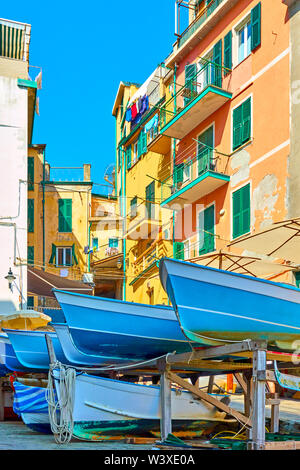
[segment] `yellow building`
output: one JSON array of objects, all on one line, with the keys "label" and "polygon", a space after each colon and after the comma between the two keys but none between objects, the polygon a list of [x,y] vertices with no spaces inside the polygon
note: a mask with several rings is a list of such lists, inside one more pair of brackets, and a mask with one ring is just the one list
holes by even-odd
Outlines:
[{"label": "yellow building", "polygon": [[[100,223],[96,223],[99,196],[92,194],[91,164],[84,164],[81,168],[51,167],[45,160],[46,145],[33,145],[28,149],[28,264],[61,277],[95,284],[95,294],[106,296],[115,296],[116,284],[113,294],[101,289],[102,277],[95,279],[91,270],[91,257],[93,262],[107,257],[107,253],[100,249],[97,253],[93,249],[99,241],[101,245],[110,243],[110,239],[118,239],[119,234],[113,226],[109,231]],[[99,200],[106,200],[105,210],[109,213],[113,212],[116,203],[115,198],[103,197]],[[39,306],[42,300],[29,294],[29,306]],[[64,174],[59,175],[62,169]],[[76,174],[77,180],[73,178]]]},{"label": "yellow building", "polygon": [[[166,209],[160,209],[161,193],[161,182],[170,174],[172,153],[170,138],[161,138],[158,134],[158,107],[167,99],[170,92],[169,85],[171,77],[166,68],[158,67],[143,85],[139,87],[135,84],[121,82],[114,104],[113,113],[116,119],[117,153],[116,189],[119,197],[119,210],[122,217],[124,238],[123,244],[124,256],[124,272],[125,276],[123,284],[124,300],[150,304],[168,304],[168,299],[160,283],[158,270],[159,260],[164,256],[173,256],[173,245],[172,212]],[[136,117],[127,115],[136,104],[138,110]]]}]

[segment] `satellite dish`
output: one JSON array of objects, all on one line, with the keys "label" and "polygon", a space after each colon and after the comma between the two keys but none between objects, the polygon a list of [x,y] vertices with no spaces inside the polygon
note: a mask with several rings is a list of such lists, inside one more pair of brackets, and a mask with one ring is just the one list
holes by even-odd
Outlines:
[{"label": "satellite dish", "polygon": [[112,162],[112,164],[108,165],[105,171],[104,176],[104,180],[113,186],[114,186],[115,182],[115,166]]}]

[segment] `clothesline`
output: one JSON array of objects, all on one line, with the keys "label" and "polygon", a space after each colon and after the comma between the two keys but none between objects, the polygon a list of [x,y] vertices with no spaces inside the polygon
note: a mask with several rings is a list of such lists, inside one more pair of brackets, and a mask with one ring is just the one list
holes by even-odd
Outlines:
[{"label": "clothesline", "polygon": [[137,99],[126,111],[126,121],[129,122],[138,123],[140,119],[141,120],[142,116],[149,108],[149,99],[148,95],[144,95],[144,96]]}]

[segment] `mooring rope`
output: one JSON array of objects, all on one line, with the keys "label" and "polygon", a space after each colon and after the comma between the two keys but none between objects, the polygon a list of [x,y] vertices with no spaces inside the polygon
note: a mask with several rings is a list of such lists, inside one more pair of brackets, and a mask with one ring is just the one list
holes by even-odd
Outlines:
[{"label": "mooring rope", "polygon": [[[51,430],[57,443],[62,444],[69,443],[72,437],[74,425],[73,416],[75,393],[76,370],[73,368],[64,366],[64,365],[57,361],[56,363],[50,365],[49,370],[47,391],[46,396],[48,404],[49,421],[50,421]],[[58,389],[58,398],[56,394],[55,380],[59,382]],[[53,373],[54,369],[60,373],[56,380]]]}]

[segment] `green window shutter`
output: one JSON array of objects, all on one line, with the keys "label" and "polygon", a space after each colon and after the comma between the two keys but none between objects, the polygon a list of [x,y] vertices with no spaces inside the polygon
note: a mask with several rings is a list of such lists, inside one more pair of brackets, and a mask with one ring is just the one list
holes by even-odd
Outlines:
[{"label": "green window shutter", "polygon": [[200,235],[199,254],[200,255],[208,253],[214,251],[215,243],[215,239],[214,235],[215,233],[214,210],[214,204],[208,208],[204,210],[203,216],[200,212],[199,220],[201,216],[201,223],[199,222]]},{"label": "green window shutter", "polygon": [[213,61],[212,80],[212,84],[221,88],[222,86],[222,39],[215,44],[215,45],[213,49]]},{"label": "green window shutter", "polygon": [[109,247],[114,248],[118,248],[118,239],[116,238],[112,238],[110,239],[109,240]]},{"label": "green window shutter", "polygon": [[260,1],[251,11],[251,49],[252,51],[256,48],[261,44],[261,3]]},{"label": "green window shutter", "polygon": [[153,180],[153,182],[149,184],[146,188],[146,217],[149,218],[153,218],[154,216],[154,207],[153,203],[155,200],[155,183]]},{"label": "green window shutter", "polygon": [[34,157],[28,157],[28,190],[34,190]]},{"label": "green window shutter", "polygon": [[59,225],[58,231],[61,232],[72,232],[72,199],[59,199],[58,203],[59,209],[59,222],[58,227]]},{"label": "green window shutter", "polygon": [[233,196],[233,238],[236,238],[250,231],[250,183],[239,190],[234,192],[232,198]]},{"label": "green window shutter", "polygon": [[72,259],[73,263],[78,265],[78,260],[76,256],[75,249],[75,244],[73,244],[72,247]]},{"label": "green window shutter", "polygon": [[27,264],[30,265],[34,265],[34,246],[28,246],[27,251]]},{"label": "green window shutter", "polygon": [[51,255],[49,260],[49,264],[55,264],[56,260],[56,245],[54,244],[52,244],[52,248]]},{"label": "green window shutter", "polygon": [[294,273],[296,285],[297,288],[300,288],[300,272],[296,272]]},{"label": "green window shutter", "polygon": [[[230,32],[225,36],[224,41],[224,67],[231,70],[232,68],[232,31],[228,31]],[[225,75],[226,75],[230,72],[227,70],[224,71]]]},{"label": "green window shutter", "polygon": [[242,143],[242,138],[243,124],[242,120],[243,114],[242,110],[243,112],[242,106],[238,106],[240,107],[235,108],[233,112],[233,150],[234,150],[239,147]]},{"label": "green window shutter", "polygon": [[34,231],[34,199],[28,199],[28,232],[33,233]]},{"label": "green window shutter", "polygon": [[182,163],[175,166],[174,177],[174,184],[176,184],[182,182],[183,182],[183,177],[184,163]]},{"label": "green window shutter", "polygon": [[118,167],[120,168],[122,164],[122,149],[120,148],[118,148]]},{"label": "green window shutter", "polygon": [[184,105],[186,106],[191,100],[195,98],[197,89],[197,87],[196,83],[197,79],[195,76],[197,72],[197,64],[190,64],[185,66],[185,86],[186,90],[185,90],[188,95],[184,97]]},{"label": "green window shutter", "polygon": [[132,218],[136,217],[137,213],[137,197],[134,197],[130,202],[130,214]]},{"label": "green window shutter", "polygon": [[94,238],[93,237],[92,244],[93,249],[98,250],[98,238]]},{"label": "green window shutter", "polygon": [[34,308],[34,297],[32,296],[28,296],[27,299],[27,308]]},{"label": "green window shutter", "polygon": [[131,145],[129,145],[126,150],[126,165],[127,169],[130,169],[131,167]]},{"label": "green window shutter", "polygon": [[184,243],[180,242],[174,242],[174,259],[180,260],[184,260]]},{"label": "green window shutter", "polygon": [[147,151],[147,135],[144,129],[143,129],[141,133],[142,137],[142,145],[141,143],[142,149],[142,154],[146,153]]},{"label": "green window shutter", "polygon": [[242,137],[242,143],[246,142],[250,139],[251,135],[251,98],[250,98],[244,102],[242,106],[242,118],[243,122]]}]

